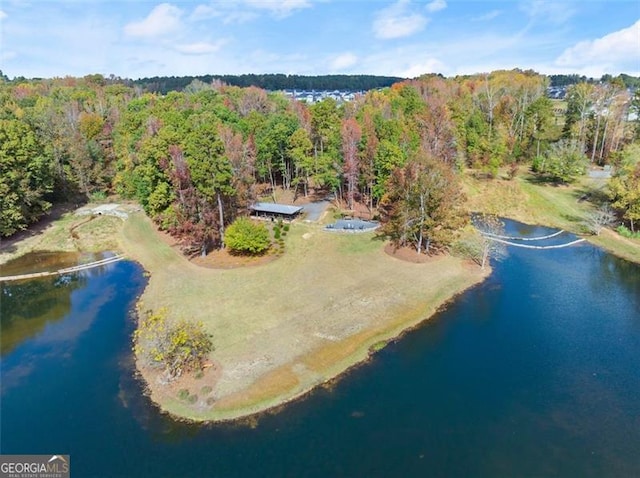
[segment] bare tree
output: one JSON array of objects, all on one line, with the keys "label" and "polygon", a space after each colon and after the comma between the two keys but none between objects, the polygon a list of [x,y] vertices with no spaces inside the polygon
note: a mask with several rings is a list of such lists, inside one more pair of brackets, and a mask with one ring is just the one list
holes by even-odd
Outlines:
[{"label": "bare tree", "polygon": [[591,233],[598,236],[602,230],[616,220],[616,215],[609,205],[603,205],[595,211],[588,214],[584,222],[584,224]]},{"label": "bare tree", "polygon": [[474,261],[484,270],[489,263],[491,259],[500,259],[506,255],[506,247],[503,243],[493,240],[504,233],[504,225],[498,216],[483,214],[473,217],[474,230],[469,233],[455,244],[454,249],[457,253]]}]

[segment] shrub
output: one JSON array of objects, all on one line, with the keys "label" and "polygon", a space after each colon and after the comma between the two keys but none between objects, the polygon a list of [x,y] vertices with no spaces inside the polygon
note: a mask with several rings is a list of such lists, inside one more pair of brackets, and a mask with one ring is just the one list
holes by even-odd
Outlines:
[{"label": "shrub", "polygon": [[620,225],[616,230],[618,233],[624,237],[634,239],[640,239],[640,232],[632,232],[630,229],[623,225]]},{"label": "shrub", "polygon": [[180,390],[179,390],[177,395],[179,399],[184,400],[185,400],[189,397],[189,393],[188,389],[182,389]]},{"label": "shrub", "polygon": [[107,198],[107,193],[103,191],[96,191],[90,194],[90,201],[93,202],[101,202],[106,200]]},{"label": "shrub", "polygon": [[142,360],[143,364],[151,367],[162,368],[166,376],[170,380],[180,376],[184,372],[200,370],[209,353],[213,350],[213,346],[210,335],[206,333],[201,323],[192,322],[184,320],[176,321],[168,320],[165,309],[155,313],[147,311],[145,316],[139,321],[138,328],[134,334],[134,350],[137,357]]},{"label": "shrub", "polygon": [[586,172],[586,168],[588,163],[588,159],[579,145],[576,141],[560,140],[552,145],[543,157],[536,157],[533,162],[532,167],[533,171],[545,175],[551,180],[560,183],[571,183]]},{"label": "shrub", "polygon": [[191,404],[195,404],[197,402],[198,398],[199,397],[195,394],[187,397],[186,401]]},{"label": "shrub", "polygon": [[245,217],[241,217],[228,227],[226,231],[225,244],[231,251],[244,254],[260,254],[264,252],[269,248],[270,244],[269,236],[267,228],[262,224],[257,224]]},{"label": "shrub", "polygon": [[201,389],[201,394],[206,395],[212,392],[212,387],[210,386],[203,386]]},{"label": "shrub", "polygon": [[388,341],[384,340],[382,340],[371,345],[369,349],[369,353],[374,353],[379,351],[383,349],[388,345]]},{"label": "shrub", "polygon": [[283,229],[286,233],[287,232],[290,230],[290,226],[289,224],[285,224],[283,227]]}]

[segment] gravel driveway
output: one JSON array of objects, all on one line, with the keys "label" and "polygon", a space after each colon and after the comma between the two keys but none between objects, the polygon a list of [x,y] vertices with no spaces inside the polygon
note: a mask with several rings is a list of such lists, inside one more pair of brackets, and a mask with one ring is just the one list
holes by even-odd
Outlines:
[{"label": "gravel driveway", "polygon": [[303,206],[303,211],[307,214],[305,219],[311,222],[315,222],[319,221],[322,215],[331,202],[327,199],[316,201],[310,203]]}]

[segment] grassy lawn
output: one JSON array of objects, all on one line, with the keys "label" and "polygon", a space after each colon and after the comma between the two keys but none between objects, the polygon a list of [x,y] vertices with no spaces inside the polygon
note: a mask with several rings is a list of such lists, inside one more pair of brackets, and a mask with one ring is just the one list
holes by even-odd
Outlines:
[{"label": "grassy lawn", "polygon": [[[465,175],[464,186],[469,198],[468,206],[471,211],[484,212],[514,219],[526,223],[543,225],[560,228],[578,234],[585,234],[583,223],[588,214],[597,207],[589,200],[579,200],[587,194],[596,199],[602,196],[605,186],[602,181],[585,178],[571,186],[562,185],[556,186],[538,181],[535,176],[529,173],[523,173],[513,180],[494,180],[476,179],[470,174]],[[640,241],[627,239],[610,230],[606,230],[597,237],[586,233],[585,238],[591,242],[625,259],[640,263]]]},{"label": "grassy lawn", "polygon": [[[384,244],[374,233],[342,234],[323,232],[321,224],[293,223],[285,239],[285,253],[262,265],[232,269],[211,269],[194,265],[164,242],[149,219],[130,205],[128,220],[100,216],[93,219],[68,213],[27,238],[3,246],[0,263],[32,250],[73,251],[122,251],[141,264],[151,274],[140,304],[143,309],[167,308],[171,317],[200,321],[213,336],[215,350],[211,355],[212,366],[200,377],[187,377],[171,385],[160,385],[153,371],[143,370],[153,398],[164,409],[176,415],[197,420],[223,420],[246,416],[284,403],[337,376],[368,357],[371,351],[432,315],[445,301],[484,278],[479,268],[451,257],[441,257],[423,264],[403,262],[384,253]],[[464,180],[469,210],[501,215],[527,223],[549,225],[577,233],[583,232],[582,222],[595,205],[582,199],[588,192],[590,199],[601,193],[602,184],[586,179],[574,186],[553,186],[538,182],[532,175],[525,173],[510,181],[478,179],[467,173]],[[624,238],[607,229],[599,236],[586,236],[592,242],[630,260],[640,263],[640,241]]]},{"label": "grassy lawn", "polygon": [[112,216],[78,216],[72,211],[64,214],[58,219],[45,226],[36,234],[23,233],[23,238],[18,241],[6,241],[0,250],[0,265],[32,251],[83,252],[119,251],[119,246],[117,238],[123,225],[123,220]]},{"label": "grassy lawn", "polygon": [[[122,247],[130,256],[139,260],[150,274],[150,281],[142,299],[144,309],[168,308],[171,316],[201,321],[212,334],[216,350],[210,355],[217,371],[187,385],[160,386],[147,371],[146,377],[151,387],[152,397],[171,413],[194,419],[227,419],[245,415],[285,402],[334,377],[356,363],[366,359],[372,345],[396,336],[430,316],[441,305],[452,296],[482,279],[480,269],[450,257],[444,257],[425,264],[413,264],[393,258],[384,253],[382,244],[372,233],[343,235],[326,233],[317,225],[294,223],[286,239],[286,254],[263,266],[224,270],[199,268],[187,261],[158,239],[149,220],[141,214],[130,216],[123,230]],[[190,403],[177,397],[177,389],[188,389],[191,394],[205,386],[212,387],[209,404],[201,400]]]}]

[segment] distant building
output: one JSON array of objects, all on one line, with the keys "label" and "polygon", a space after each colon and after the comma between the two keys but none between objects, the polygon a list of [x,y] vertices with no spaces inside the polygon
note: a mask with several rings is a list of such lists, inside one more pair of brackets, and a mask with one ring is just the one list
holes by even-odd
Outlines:
[{"label": "distant building", "polygon": [[566,96],[567,92],[567,87],[563,86],[558,86],[554,87],[548,87],[547,90],[547,96],[551,99],[563,100]]},{"label": "distant building", "polygon": [[338,103],[342,103],[352,101],[360,94],[364,94],[364,91],[332,90],[334,91],[324,90],[284,90],[283,93],[286,96],[299,101],[303,101],[310,104],[316,103],[328,98],[332,98]]},{"label": "distant building", "polygon": [[277,219],[291,220],[295,219],[302,210],[304,208],[297,206],[273,203],[267,203],[259,202],[249,207],[253,216],[264,218],[268,218],[272,220]]}]

